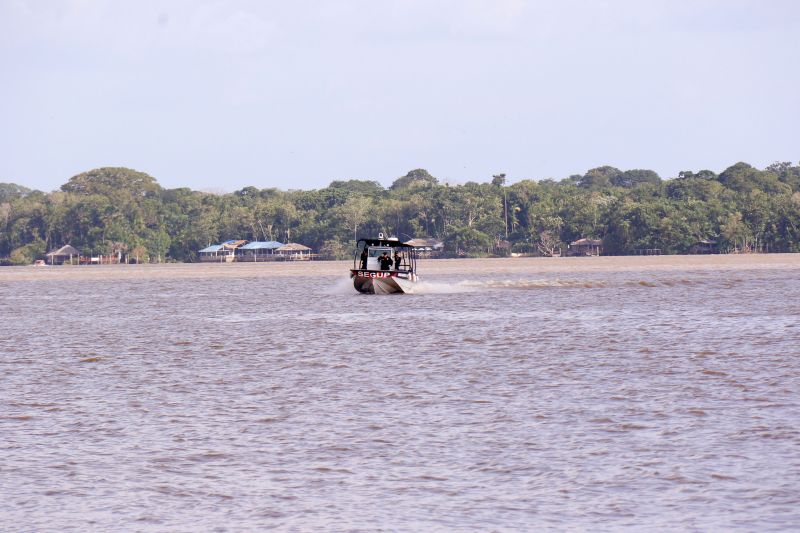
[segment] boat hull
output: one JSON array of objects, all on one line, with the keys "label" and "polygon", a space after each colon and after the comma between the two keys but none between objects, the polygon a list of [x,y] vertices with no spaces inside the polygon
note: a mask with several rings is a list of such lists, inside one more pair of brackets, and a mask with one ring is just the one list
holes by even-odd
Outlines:
[{"label": "boat hull", "polygon": [[415,284],[417,280],[417,276],[410,272],[360,270],[353,269],[351,273],[355,289],[359,292],[367,294],[382,294],[405,293],[412,293]]}]

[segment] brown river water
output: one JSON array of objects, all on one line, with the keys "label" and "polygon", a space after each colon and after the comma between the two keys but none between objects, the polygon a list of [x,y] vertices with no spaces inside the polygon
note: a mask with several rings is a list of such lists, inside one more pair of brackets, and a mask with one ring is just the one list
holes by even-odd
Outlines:
[{"label": "brown river water", "polygon": [[753,256],[451,260],[421,262],[418,294],[381,296],[356,294],[347,278],[348,263],[52,267],[0,268],[0,531],[451,531],[787,531],[800,529],[800,255],[765,255]]}]

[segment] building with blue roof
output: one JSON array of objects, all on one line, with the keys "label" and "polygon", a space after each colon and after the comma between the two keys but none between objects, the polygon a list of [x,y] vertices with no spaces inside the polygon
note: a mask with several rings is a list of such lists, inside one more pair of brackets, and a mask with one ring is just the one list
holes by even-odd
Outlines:
[{"label": "building with blue roof", "polygon": [[283,246],[283,243],[276,241],[254,241],[238,248],[237,255],[237,261],[249,261],[254,262],[271,260],[275,250]]},{"label": "building with blue roof", "polygon": [[199,262],[256,262],[296,260],[309,260],[315,257],[311,248],[297,243],[291,243],[285,244],[278,241],[258,241],[248,242],[244,240],[229,240],[219,244],[211,245],[198,251]]},{"label": "building with blue roof", "polygon": [[243,240],[229,240],[217,245],[211,245],[198,251],[198,257],[201,262],[233,262],[236,257],[238,249],[248,241]]}]

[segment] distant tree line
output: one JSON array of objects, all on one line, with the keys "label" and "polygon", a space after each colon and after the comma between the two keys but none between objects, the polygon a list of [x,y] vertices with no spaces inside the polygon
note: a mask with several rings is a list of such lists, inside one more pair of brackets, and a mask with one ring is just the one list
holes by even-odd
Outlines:
[{"label": "distant tree line", "polygon": [[125,168],[101,168],[74,176],[57,191],[47,193],[0,182],[0,261],[6,264],[27,264],[62,244],[70,244],[91,255],[122,253],[141,261],[194,261],[200,248],[229,239],[293,241],[303,243],[329,258],[348,258],[355,238],[383,233],[401,238],[432,237],[443,240],[447,256],[505,255],[513,251],[549,255],[582,237],[602,239],[606,254],[631,254],[643,249],[658,249],[666,254],[687,253],[699,240],[714,240],[722,251],[800,252],[800,167],[780,161],[762,170],[740,162],[717,174],[709,170],[683,171],[675,179],[663,180],[654,170],[621,170],[607,165],[560,180],[524,180],[508,185],[504,173],[483,181],[457,185],[442,183],[423,169],[413,170],[386,188],[372,180],[335,181],[320,190],[285,190],[247,187],[229,194],[215,194],[182,188],[164,189],[148,174]]}]

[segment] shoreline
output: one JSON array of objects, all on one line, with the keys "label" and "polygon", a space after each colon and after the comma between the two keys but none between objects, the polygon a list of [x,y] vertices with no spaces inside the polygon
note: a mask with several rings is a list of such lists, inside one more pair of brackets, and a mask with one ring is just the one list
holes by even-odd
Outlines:
[{"label": "shoreline", "polygon": [[[429,259],[419,261],[419,272],[423,278],[427,275],[466,275],[477,271],[501,274],[525,274],[615,272],[649,272],[703,270],[736,271],[747,270],[800,270],[800,253],[786,254],[753,254],[568,257]],[[49,280],[180,279],[289,277],[308,276],[345,277],[353,261],[306,261],[300,262],[228,263],[174,263],[131,265],[54,266],[38,267],[31,265],[0,268],[0,282]]]}]

